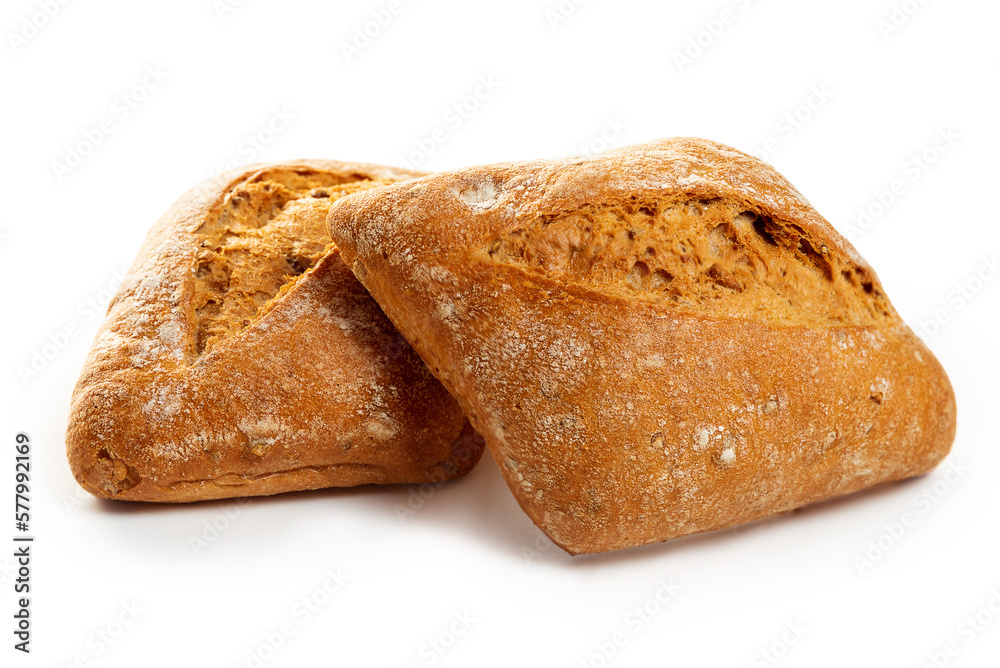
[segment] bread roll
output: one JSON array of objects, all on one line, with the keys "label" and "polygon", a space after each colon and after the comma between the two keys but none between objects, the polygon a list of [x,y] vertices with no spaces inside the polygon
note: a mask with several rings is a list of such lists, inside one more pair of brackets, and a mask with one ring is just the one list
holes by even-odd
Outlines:
[{"label": "bread roll", "polygon": [[954,393],[940,364],[895,312],[871,266],[769,165],[730,148],[700,139],[669,139],[609,152],[597,157],[491,165],[443,173],[347,197],[330,208],[330,230],[345,260],[401,332],[460,403],[486,442],[521,507],[546,534],[571,554],[602,552],[735,525],[871,486],[924,473],[945,456],[955,433]]},{"label": "bread roll", "polygon": [[113,499],[178,502],[370,483],[420,483],[462,476],[476,464],[484,445],[468,425],[458,405],[433,377],[349,271],[330,242],[325,222],[329,203],[344,195],[417,175],[380,166],[321,161],[304,161],[252,166],[210,181],[182,196],[152,230],[110,307],[107,320],[99,331],[73,397],[67,439],[69,463],[79,483],[94,496]]}]

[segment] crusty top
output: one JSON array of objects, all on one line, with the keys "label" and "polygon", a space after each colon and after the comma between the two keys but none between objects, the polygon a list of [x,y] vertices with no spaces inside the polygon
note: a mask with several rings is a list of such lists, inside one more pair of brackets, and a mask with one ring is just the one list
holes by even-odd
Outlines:
[{"label": "crusty top", "polygon": [[[522,266],[535,274],[558,275],[561,280],[636,300],[730,317],[744,317],[784,324],[871,324],[896,317],[870,265],[809,204],[790,183],[767,164],[728,147],[700,139],[670,139],[608,152],[596,157],[490,165],[440,175],[435,182],[449,179],[449,189],[425,188],[420,179],[365,198],[352,198],[339,210],[391,210],[410,201],[421,216],[377,216],[367,228],[348,221],[337,230],[344,248],[363,256],[373,243],[400,263],[448,248],[475,248],[488,254],[493,262]],[[476,225],[426,227],[424,217],[443,219],[473,215]]]},{"label": "crusty top", "polygon": [[320,161],[297,161],[248,167],[208,181],[180,198],[153,228],[112,303],[75,392],[67,440],[70,463],[79,482],[93,494],[112,498],[180,501],[372,482],[419,482],[456,476],[470,469],[480,453],[456,403],[436,381],[343,264],[325,229],[325,217],[331,201],[345,194],[412,177],[414,173],[373,165]]}]

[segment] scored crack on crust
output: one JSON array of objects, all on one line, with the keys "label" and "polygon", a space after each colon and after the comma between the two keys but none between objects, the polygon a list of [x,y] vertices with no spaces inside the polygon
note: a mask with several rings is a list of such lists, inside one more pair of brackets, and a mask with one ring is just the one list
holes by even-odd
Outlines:
[{"label": "scored crack on crust", "polygon": [[344,264],[325,227],[329,204],[342,196],[420,175],[377,165],[323,161],[296,161],[251,166],[207,181],[181,197],[150,232],[136,260],[109,307],[108,318],[99,331],[73,397],[67,437],[67,453],[75,477],[88,492],[103,498],[171,502],[266,494],[333,486],[439,481],[466,474],[477,462],[484,446],[453,399],[433,377]]},{"label": "scored crack on crust", "polygon": [[395,182],[399,178],[368,176],[362,174],[297,169],[279,166],[260,170],[231,189],[223,206],[214,209],[194,233],[199,241],[192,300],[195,311],[195,355],[200,356],[219,343],[247,328],[254,321],[267,313],[276,302],[274,298],[286,294],[326,254],[331,241],[325,224],[326,214],[332,202],[347,195]]},{"label": "scored crack on crust", "polygon": [[955,433],[955,397],[941,365],[894,311],[873,269],[771,166],[733,149],[701,139],[668,139],[583,158],[490,165],[442,173],[343,199],[330,208],[329,229],[348,263],[399,330],[461,404],[489,447],[520,506],[555,542],[572,554],[612,550],[733,525],[929,470],[947,453]]},{"label": "scored crack on crust", "polygon": [[[866,266],[831,253],[824,240],[792,223],[785,225],[758,211],[743,210],[742,202],[722,199],[642,198],[632,195],[620,201],[586,205],[573,211],[539,217],[531,223],[505,233],[492,242],[487,250],[492,261],[522,267],[537,275],[557,275],[566,282],[637,301],[662,304],[725,317],[753,314],[757,319],[778,324],[853,325],[870,325],[890,317],[891,307]],[[825,280],[816,282],[817,272]]]}]

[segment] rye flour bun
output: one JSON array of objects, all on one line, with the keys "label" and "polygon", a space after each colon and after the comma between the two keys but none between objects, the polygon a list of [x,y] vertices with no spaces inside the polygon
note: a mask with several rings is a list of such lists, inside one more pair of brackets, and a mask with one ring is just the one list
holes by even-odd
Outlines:
[{"label": "rye flour bun", "polygon": [[180,198],[151,231],[110,307],[108,317],[98,334],[73,397],[67,439],[69,463],[78,482],[92,495],[112,499],[179,502],[371,483],[420,483],[462,476],[477,462],[484,446],[453,399],[433,377],[342,262],[324,224],[330,204],[342,196],[418,175],[375,165],[319,161],[302,161],[252,166],[208,181]]},{"label": "rye flour bun", "polygon": [[873,270],[782,176],[756,158],[703,139],[669,139],[612,151],[595,157],[492,165],[443,173],[347,197],[330,208],[330,233],[355,274],[462,407],[485,439],[520,507],[558,544],[572,554],[614,550],[747,522],[816,501],[926,472],[947,454],[955,432],[955,400],[947,377],[937,360],[896,314]]}]

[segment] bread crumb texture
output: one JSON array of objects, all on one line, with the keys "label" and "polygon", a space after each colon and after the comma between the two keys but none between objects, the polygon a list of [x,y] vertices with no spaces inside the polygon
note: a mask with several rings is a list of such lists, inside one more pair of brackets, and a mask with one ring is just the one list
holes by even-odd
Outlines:
[{"label": "bread crumb texture", "polygon": [[725,199],[653,198],[643,200],[631,195],[619,201],[588,205],[559,215],[543,216],[496,239],[487,250],[493,261],[516,265],[572,283],[586,284],[614,296],[724,317],[748,317],[777,324],[840,325],[868,326],[888,318],[888,302],[866,267],[830,251],[827,245],[794,223],[781,223],[762,213],[743,209],[740,202]]},{"label": "bread crumb texture", "polygon": [[326,225],[326,215],[331,202],[349,194],[385,184],[391,181],[346,177],[342,174],[274,169],[257,174],[230,191],[222,207],[215,211],[196,232],[199,249],[196,260],[193,302],[196,320],[195,355],[201,355],[228,337],[239,333],[267,311],[271,300],[292,288],[327,252],[330,240]]}]

